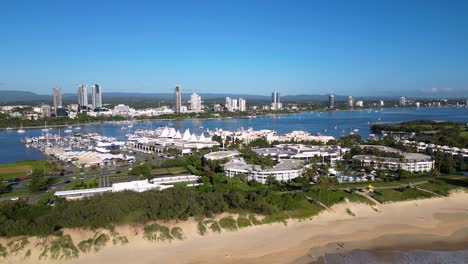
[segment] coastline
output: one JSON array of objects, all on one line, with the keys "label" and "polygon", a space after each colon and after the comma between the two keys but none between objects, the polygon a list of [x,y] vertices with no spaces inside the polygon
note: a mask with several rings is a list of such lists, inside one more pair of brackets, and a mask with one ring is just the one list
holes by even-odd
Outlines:
[{"label": "coastline", "polygon": [[[137,122],[160,121],[175,121],[196,120],[200,121],[209,120],[215,120],[238,119],[244,119],[273,116],[288,115],[315,112],[337,112],[360,111],[365,111],[373,109],[386,109],[390,108],[395,109],[402,109],[417,108],[415,107],[408,107],[404,108],[398,107],[385,107],[383,108],[378,108],[340,109],[336,109],[331,111],[325,108],[320,109],[310,110],[291,112],[286,112],[272,113],[253,115],[232,116],[220,117],[209,117],[201,118],[197,117],[189,118],[191,117],[183,118],[159,118],[135,119],[127,118],[122,120],[116,121],[105,120],[101,121],[78,124],[52,125],[48,125],[49,128],[55,128],[71,126],[83,126],[101,124],[116,122],[130,122],[128,121]],[[34,129],[43,128],[43,125],[36,126],[23,126],[22,129]],[[7,127],[0,127],[0,131],[2,130],[16,130],[21,127],[10,127],[10,129],[7,129]],[[426,108],[435,108],[433,107],[423,107]],[[378,121],[373,123],[379,123]]]},{"label": "coastline", "polygon": [[[468,216],[466,202],[468,193],[458,191],[453,193],[448,197],[426,199],[384,204],[379,206],[377,210],[368,205],[353,203],[344,203],[333,206],[333,212],[324,211],[310,220],[288,220],[288,224],[278,223],[243,228],[236,231],[223,231],[219,234],[210,233],[204,236],[197,234],[196,220],[162,223],[171,226],[180,226],[183,230],[185,239],[166,242],[151,242],[143,238],[142,226],[133,225],[117,226],[118,232],[128,237],[129,243],[125,245],[108,246],[96,253],[80,253],[79,258],[70,260],[69,263],[152,263],[156,260],[162,263],[293,263],[299,264],[316,262],[327,253],[347,253],[355,249],[368,249],[372,250],[393,249],[405,250],[412,249],[433,249],[437,246],[444,250],[454,250],[458,249],[455,245],[468,245]],[[91,230],[78,230],[64,230],[64,234],[70,234],[76,244],[81,240],[92,237]],[[36,263],[38,250],[28,259],[8,256],[5,263]],[[356,216],[347,213],[347,209],[351,210]]]}]

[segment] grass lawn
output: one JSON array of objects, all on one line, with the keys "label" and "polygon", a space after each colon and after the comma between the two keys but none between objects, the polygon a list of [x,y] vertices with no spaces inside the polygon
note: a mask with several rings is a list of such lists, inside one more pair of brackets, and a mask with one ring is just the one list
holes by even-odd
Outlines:
[{"label": "grass lawn", "polygon": [[16,190],[9,192],[1,194],[0,193],[0,198],[4,198],[19,197],[30,195],[32,193],[28,190]]},{"label": "grass lawn", "polygon": [[176,175],[189,172],[185,166],[181,166],[179,167],[161,168],[154,169],[152,170],[152,174],[158,176],[167,176]]},{"label": "grass lawn", "polygon": [[359,202],[369,204],[373,204],[368,199],[362,196],[352,192],[348,192],[340,190],[332,190],[334,189],[329,190],[324,187],[320,192],[319,188],[310,189],[307,193],[308,196],[313,198],[329,206],[339,203],[344,202],[346,198],[351,202]]},{"label": "grass lawn", "polygon": [[422,184],[417,186],[420,188],[431,191],[444,196],[447,196],[450,192],[451,191],[459,189],[464,190],[468,190],[468,177],[462,176],[446,176],[448,177],[443,177],[428,181],[428,183]]},{"label": "grass lawn", "polygon": [[25,176],[34,168],[44,169],[45,165],[45,171],[48,172],[58,168],[53,168],[47,161],[43,160],[27,160],[23,161],[19,161],[14,163],[4,164],[0,164],[0,178],[4,180],[10,180],[15,178],[19,176]]},{"label": "grass lawn", "polygon": [[64,186],[64,189],[67,190],[87,189],[90,188],[97,188],[98,186],[97,179],[95,178],[91,179],[83,180],[74,180]]},{"label": "grass lawn", "polygon": [[394,189],[376,190],[372,195],[375,199],[383,203],[388,202],[393,202],[409,200],[421,199],[435,197],[432,194],[414,189],[412,188],[403,188],[399,189]]}]

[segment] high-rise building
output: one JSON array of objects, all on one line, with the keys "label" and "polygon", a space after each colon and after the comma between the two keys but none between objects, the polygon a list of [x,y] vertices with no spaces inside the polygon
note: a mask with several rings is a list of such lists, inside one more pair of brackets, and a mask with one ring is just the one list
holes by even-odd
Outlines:
[{"label": "high-rise building", "polygon": [[353,108],[354,104],[354,100],[353,96],[348,96],[348,101],[347,99],[348,106],[349,108]]},{"label": "high-rise building", "polygon": [[246,111],[247,110],[246,105],[246,100],[242,98],[239,98],[239,111],[242,112]]},{"label": "high-rise building", "polygon": [[226,97],[225,106],[227,111],[231,112],[234,111],[232,103],[232,99],[230,97]]},{"label": "high-rise building", "polygon": [[271,106],[272,110],[280,110],[282,107],[282,105],[280,101],[280,93],[278,92],[273,92],[272,95],[272,99]]},{"label": "high-rise building", "polygon": [[328,101],[329,105],[328,104],[329,108],[330,109],[335,109],[335,98],[334,94],[330,94],[329,97],[329,103]]},{"label": "high-rise building", "polygon": [[42,115],[42,117],[50,117],[51,115],[51,107],[48,105],[42,105],[41,109]]},{"label": "high-rise building", "polygon": [[181,111],[181,89],[179,85],[176,85],[174,91],[174,112],[176,113],[180,113]]},{"label": "high-rise building", "polygon": [[196,111],[198,111],[197,112],[202,110],[202,105],[201,96],[199,94],[195,93],[194,92],[191,96],[190,103],[191,101],[191,110]]},{"label": "high-rise building", "polygon": [[78,102],[80,110],[87,110],[88,104],[88,97],[87,86],[85,85],[81,85],[79,86],[78,87]]},{"label": "high-rise building", "polygon": [[361,107],[361,109],[364,105],[364,102],[360,100],[358,101],[356,101],[355,106],[357,107]]},{"label": "high-rise building", "polygon": [[53,103],[55,115],[57,116],[58,108],[60,108],[62,107],[62,103],[61,88],[57,87],[55,88],[53,88]]},{"label": "high-rise building", "polygon": [[220,112],[221,110],[222,109],[220,104],[215,104],[213,107],[213,111],[216,112]]},{"label": "high-rise building", "polygon": [[94,110],[100,110],[102,107],[102,91],[100,85],[96,84],[95,83],[92,87],[92,106]]},{"label": "high-rise building", "polygon": [[404,97],[400,97],[399,101],[399,105],[404,107],[405,105],[406,107],[406,98]]},{"label": "high-rise building", "polygon": [[232,99],[232,111],[238,111],[239,109],[238,103],[238,99]]}]

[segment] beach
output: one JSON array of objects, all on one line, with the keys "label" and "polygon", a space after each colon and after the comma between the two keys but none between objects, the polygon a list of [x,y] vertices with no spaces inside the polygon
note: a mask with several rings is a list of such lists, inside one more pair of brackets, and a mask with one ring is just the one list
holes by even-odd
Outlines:
[{"label": "beach", "polygon": [[[455,250],[466,248],[468,219],[467,193],[457,192],[449,197],[410,201],[380,205],[377,210],[367,205],[346,203],[333,206],[333,212],[325,211],[311,220],[289,221],[287,225],[281,223],[251,227],[236,231],[204,236],[197,235],[194,225],[191,221],[178,224],[183,228],[187,238],[181,241],[174,241],[170,243],[151,243],[138,236],[129,237],[130,243],[124,246],[108,247],[96,254],[87,255],[71,261],[71,263],[188,263],[313,263],[325,254],[349,252],[354,249],[383,249],[387,248],[412,249],[428,249]],[[350,209],[356,216],[351,216],[345,209]]]},{"label": "beach", "polygon": [[[331,211],[324,211],[311,219],[301,220],[288,220],[287,224],[282,223],[268,224],[243,228],[236,231],[228,231],[224,230],[220,233],[210,233],[204,236],[198,234],[195,220],[166,222],[165,225],[182,227],[185,239],[168,242],[151,242],[143,238],[142,226],[119,226],[116,231],[128,237],[129,244],[115,246],[110,243],[98,252],[80,253],[79,257],[66,261],[55,261],[48,259],[39,262],[46,263],[53,262],[81,264],[98,263],[224,263],[250,263],[254,264],[269,263],[324,263],[324,255],[329,263],[351,263],[371,257],[383,259],[394,259],[413,250],[429,250],[427,254],[423,251],[411,252],[415,257],[430,256],[436,251],[447,251],[448,257],[441,253],[444,259],[467,257],[468,241],[468,192],[456,192],[447,197],[426,199],[384,204],[377,206],[354,203],[344,203],[333,206]],[[71,229],[63,232],[72,236],[74,244],[93,236],[95,231]],[[39,248],[32,248],[31,258],[9,257],[5,259],[5,263],[38,263]],[[30,245],[38,245],[33,240]]]}]

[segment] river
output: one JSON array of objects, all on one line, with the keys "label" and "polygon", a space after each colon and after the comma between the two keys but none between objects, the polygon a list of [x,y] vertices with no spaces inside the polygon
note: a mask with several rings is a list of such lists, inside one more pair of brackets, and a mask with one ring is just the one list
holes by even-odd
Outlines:
[{"label": "river", "polygon": [[[140,128],[148,129],[163,126],[172,126],[181,130],[188,128],[196,133],[200,133],[207,129],[213,130],[219,128],[226,130],[235,130],[239,128],[270,129],[275,130],[281,134],[296,130],[304,130],[314,134],[318,133],[337,137],[347,134],[356,129],[360,135],[367,139],[369,134],[370,122],[390,123],[413,120],[433,120],[461,122],[468,123],[468,108],[385,108],[383,109],[361,110],[322,112],[309,112],[252,118],[242,118],[198,120],[164,121],[138,122],[130,130],[121,130],[122,125],[109,123],[88,125],[82,126],[81,133],[98,133],[105,136],[111,136],[123,140],[128,133]],[[21,138],[39,136],[43,133],[40,128],[37,129],[29,129],[23,134],[19,134],[14,130],[8,130],[0,131],[0,163],[8,163],[28,159],[44,159],[43,155],[37,150],[25,147],[21,140]],[[54,128],[49,132],[64,135],[65,128]]]}]

